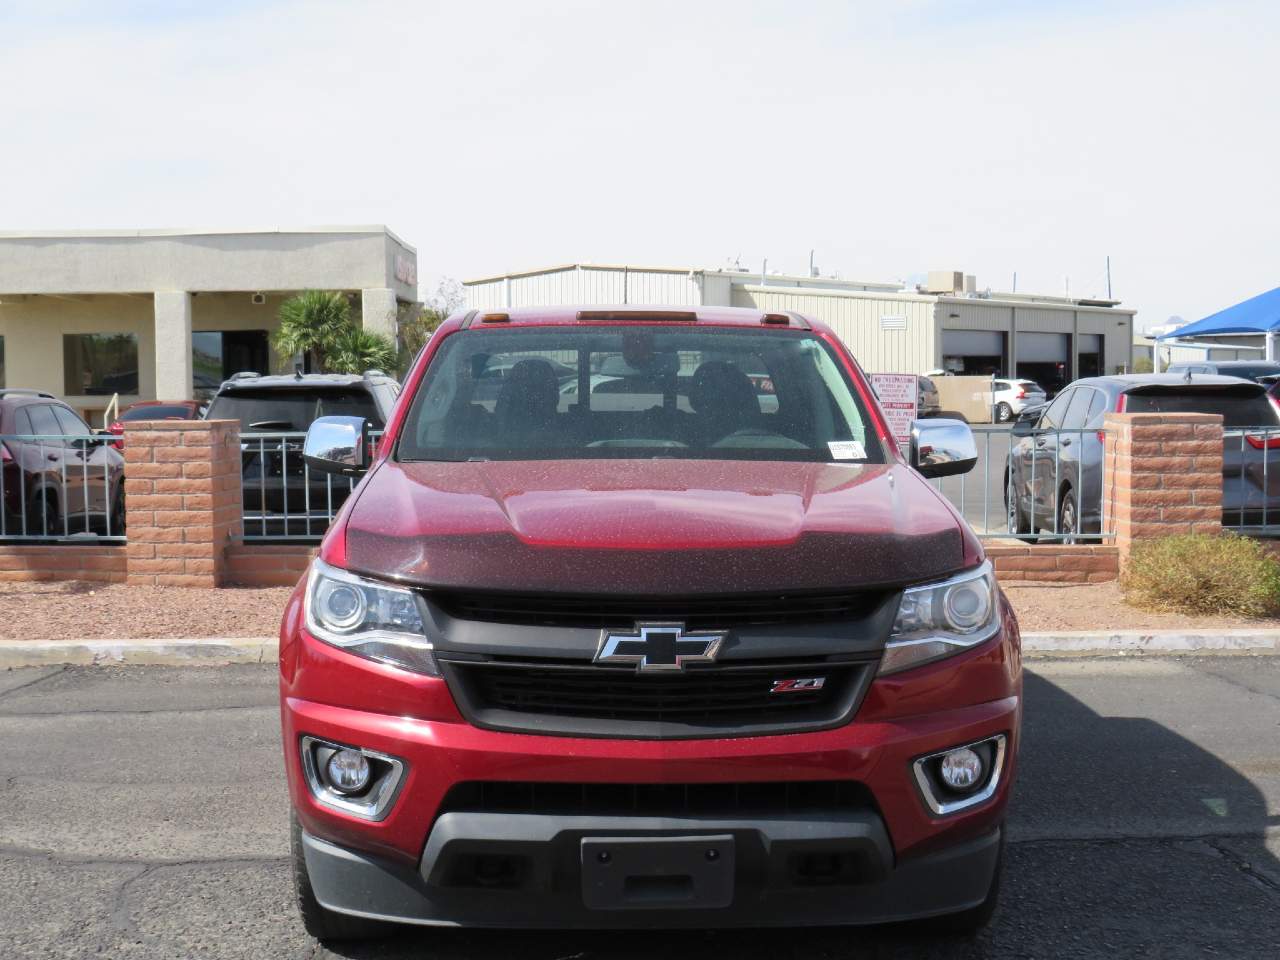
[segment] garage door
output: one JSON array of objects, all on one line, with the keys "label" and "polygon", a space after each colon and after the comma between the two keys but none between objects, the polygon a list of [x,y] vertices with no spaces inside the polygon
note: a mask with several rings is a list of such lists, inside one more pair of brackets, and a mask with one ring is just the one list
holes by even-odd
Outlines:
[{"label": "garage door", "polygon": [[1065,333],[1018,332],[1016,343],[1016,358],[1018,362],[1051,363],[1068,363],[1070,354],[1070,335]]},{"label": "garage door", "polygon": [[997,331],[953,330],[943,330],[943,356],[1001,356],[1003,352],[1004,333]]}]

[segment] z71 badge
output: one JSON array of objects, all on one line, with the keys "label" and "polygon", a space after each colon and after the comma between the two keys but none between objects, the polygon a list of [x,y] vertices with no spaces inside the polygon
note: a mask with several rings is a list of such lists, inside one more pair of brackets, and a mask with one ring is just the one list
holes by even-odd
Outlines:
[{"label": "z71 badge", "polygon": [[819,690],[823,688],[825,681],[825,677],[816,677],[812,678],[806,678],[775,680],[771,688],[771,694]]}]

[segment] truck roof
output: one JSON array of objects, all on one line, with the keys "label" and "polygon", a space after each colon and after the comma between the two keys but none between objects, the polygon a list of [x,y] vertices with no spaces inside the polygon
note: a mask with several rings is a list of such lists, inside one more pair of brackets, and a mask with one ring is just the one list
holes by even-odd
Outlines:
[{"label": "truck roof", "polygon": [[813,318],[793,312],[765,311],[755,309],[717,306],[623,305],[556,305],[456,312],[446,322],[446,327],[457,328],[508,325],[559,325],[625,323],[704,323],[709,325],[789,327],[795,329],[827,329]]}]

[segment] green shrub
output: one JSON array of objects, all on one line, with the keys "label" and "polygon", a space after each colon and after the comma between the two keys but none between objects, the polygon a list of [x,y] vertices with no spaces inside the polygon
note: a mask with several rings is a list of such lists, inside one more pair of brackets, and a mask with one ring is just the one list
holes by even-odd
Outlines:
[{"label": "green shrub", "polygon": [[1280,610],[1280,564],[1258,541],[1225,531],[1222,535],[1187,534],[1136,542],[1132,547],[1128,567],[1122,583],[1125,601],[1135,606],[1194,614],[1251,617],[1269,616]]}]

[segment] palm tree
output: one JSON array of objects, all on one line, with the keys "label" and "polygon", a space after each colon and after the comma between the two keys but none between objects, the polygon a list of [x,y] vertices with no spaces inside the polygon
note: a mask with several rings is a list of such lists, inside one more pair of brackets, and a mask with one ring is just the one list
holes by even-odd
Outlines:
[{"label": "palm tree", "polygon": [[389,338],[350,324],[335,337],[324,351],[324,366],[327,372],[356,374],[371,369],[393,371],[397,357],[395,345]]},{"label": "palm tree", "polygon": [[279,325],[273,336],[273,345],[276,351],[286,357],[301,353],[308,358],[310,368],[319,369],[332,346],[346,331],[353,328],[348,301],[343,293],[331,291],[307,290],[284,301],[279,310]]}]

